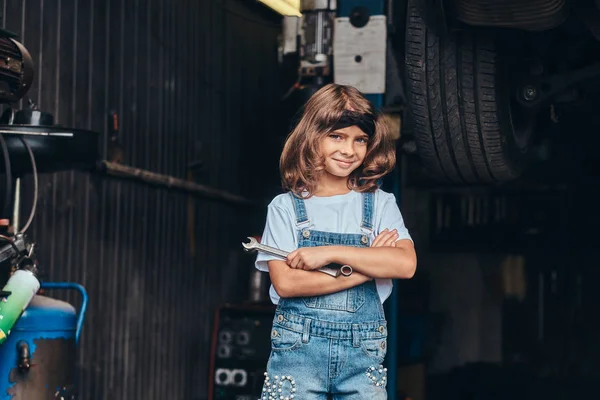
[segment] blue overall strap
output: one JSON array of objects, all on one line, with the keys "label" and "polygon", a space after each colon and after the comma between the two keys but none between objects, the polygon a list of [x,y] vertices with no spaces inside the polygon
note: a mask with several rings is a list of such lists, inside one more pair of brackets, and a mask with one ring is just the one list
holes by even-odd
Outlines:
[{"label": "blue overall strap", "polygon": [[293,192],[289,192],[293,202],[296,220],[296,224],[298,227],[304,225],[308,225],[310,222],[306,210],[305,204],[303,199],[296,196]]},{"label": "blue overall strap", "polygon": [[361,225],[361,229],[369,233],[373,233],[373,220],[374,198],[374,193],[368,192],[362,193],[363,201],[363,212]]}]

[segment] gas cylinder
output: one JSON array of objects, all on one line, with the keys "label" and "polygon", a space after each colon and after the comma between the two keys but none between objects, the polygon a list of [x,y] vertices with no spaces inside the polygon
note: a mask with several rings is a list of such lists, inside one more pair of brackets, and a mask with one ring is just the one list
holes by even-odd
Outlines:
[{"label": "gas cylinder", "polygon": [[11,331],[7,339],[0,347],[0,400],[48,400],[52,399],[71,400],[75,399],[76,348],[83,323],[87,306],[87,293],[81,285],[65,282],[42,283],[43,289],[74,289],[80,292],[82,300],[79,312],[70,304],[44,295],[35,295]]}]

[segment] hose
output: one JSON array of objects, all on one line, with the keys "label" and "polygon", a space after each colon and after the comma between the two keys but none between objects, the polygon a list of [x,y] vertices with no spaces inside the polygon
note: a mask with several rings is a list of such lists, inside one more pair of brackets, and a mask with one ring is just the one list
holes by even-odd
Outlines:
[{"label": "hose", "polygon": [[38,195],[38,180],[37,169],[34,155],[29,145],[23,137],[19,137],[27,149],[30,157],[31,162],[34,181],[34,196],[32,208],[29,216],[28,220],[19,233],[24,233],[28,229],[32,222],[35,215],[37,205]]},{"label": "hose", "polygon": [[0,147],[2,152],[2,156],[4,161],[5,171],[5,199],[1,209],[2,209],[2,213],[0,216],[0,218],[4,218],[10,214],[10,206],[12,202],[12,191],[13,187],[12,182],[12,177],[11,164],[9,156],[8,147],[5,140],[3,135],[0,133]]}]

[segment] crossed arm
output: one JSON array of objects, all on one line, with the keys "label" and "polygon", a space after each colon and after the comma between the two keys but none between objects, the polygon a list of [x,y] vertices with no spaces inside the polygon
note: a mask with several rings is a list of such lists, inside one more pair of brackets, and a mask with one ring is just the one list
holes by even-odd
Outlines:
[{"label": "crossed arm", "polygon": [[[416,269],[416,256],[412,240],[397,240],[398,234],[394,231],[385,230],[375,238],[370,248],[358,248],[342,246],[329,246],[301,248],[290,253],[285,261],[274,260],[268,262],[270,277],[276,292],[282,297],[314,296],[333,293],[359,285],[374,278],[412,278]],[[334,277],[314,270],[331,263],[347,264],[352,266],[354,271],[349,277],[343,276]]]}]

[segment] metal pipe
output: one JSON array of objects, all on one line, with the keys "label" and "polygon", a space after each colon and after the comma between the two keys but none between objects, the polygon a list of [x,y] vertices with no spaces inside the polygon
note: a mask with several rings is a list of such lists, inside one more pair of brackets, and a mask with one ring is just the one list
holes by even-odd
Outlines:
[{"label": "metal pipe", "polygon": [[101,161],[98,166],[97,170],[110,176],[123,179],[139,182],[153,186],[167,188],[214,200],[219,200],[234,205],[239,205],[257,207],[263,207],[264,205],[257,201],[253,201],[237,195],[193,182],[167,175],[158,174],[153,172],[107,161]]},{"label": "metal pipe", "polygon": [[318,58],[317,56],[323,54],[323,47],[324,33],[323,20],[326,16],[326,12],[320,11],[316,13],[316,19],[315,46],[316,44],[315,53],[315,57]]},{"label": "metal pipe", "polygon": [[16,178],[15,182],[15,186],[13,210],[12,224],[14,232],[18,232],[20,223],[20,194],[21,182],[20,178]]},{"label": "metal pipe", "polygon": [[[400,316],[399,305],[399,292],[397,280],[392,280],[393,287],[392,292],[388,300],[388,348],[387,355],[388,373],[387,375],[388,379],[387,384],[388,400],[396,400],[398,396],[397,392],[398,388],[399,350],[399,320]],[[399,170],[391,174],[392,182],[391,181],[392,191],[399,203],[401,202],[401,192],[403,179],[401,174],[407,169],[403,167]],[[405,162],[403,156],[400,162]]]}]

